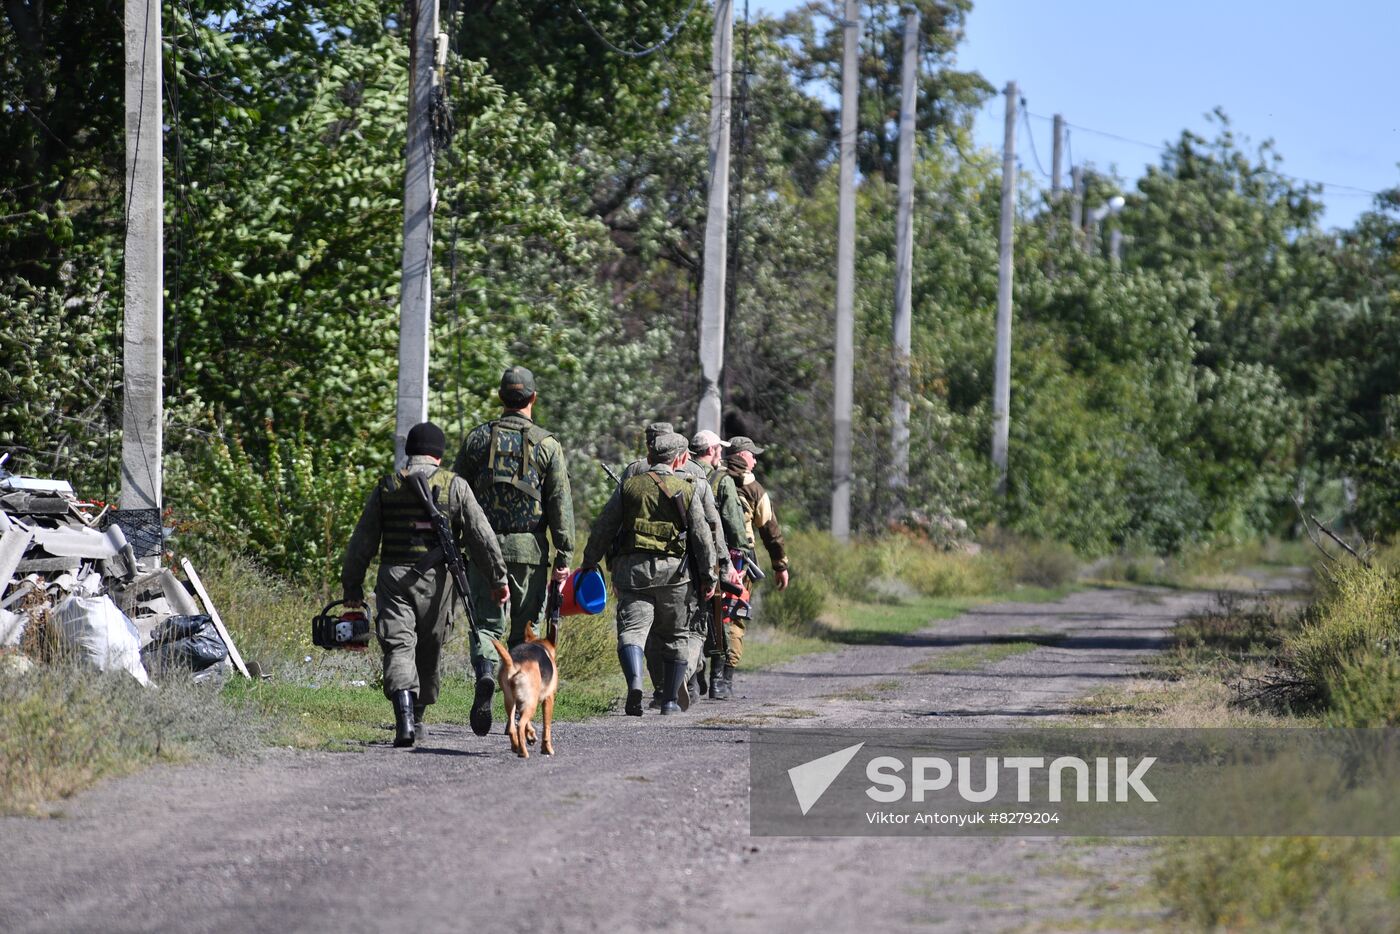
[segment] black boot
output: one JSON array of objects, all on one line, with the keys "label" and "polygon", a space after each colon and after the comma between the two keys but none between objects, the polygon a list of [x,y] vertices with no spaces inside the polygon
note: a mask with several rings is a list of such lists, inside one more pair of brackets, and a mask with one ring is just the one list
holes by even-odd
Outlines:
[{"label": "black boot", "polygon": [[393,693],[392,700],[395,717],[395,735],[393,743],[395,747],[410,747],[414,745],[415,737],[413,718],[413,711],[416,700],[415,694],[408,690],[401,690]]},{"label": "black boot", "polygon": [[416,739],[420,740],[426,737],[427,733],[423,723],[427,705],[419,703],[414,705],[413,710],[413,716],[414,730]]},{"label": "black boot", "polygon": [[662,715],[678,713],[689,706],[689,701],[687,696],[684,706],[679,702],[679,696],[685,689],[686,662],[682,660],[668,661],[666,663],[665,686],[664,690],[665,694],[661,710]]},{"label": "black boot", "polygon": [[653,691],[651,699],[647,706],[647,709],[655,709],[659,710],[662,704],[663,698],[663,690],[659,687]]},{"label": "black boot", "polygon": [[[703,696],[704,691],[699,682],[699,673],[693,671],[685,684],[682,693],[686,695],[688,702],[682,705],[682,709],[688,709],[688,707],[698,701],[699,698]],[[678,694],[678,702],[679,702],[681,694]]]},{"label": "black boot", "polygon": [[489,733],[492,723],[492,703],[495,687],[495,676],[492,663],[483,657],[474,661],[475,681],[474,699],[469,719],[473,733],[478,736],[484,736]]},{"label": "black boot", "polygon": [[627,715],[640,717],[643,713],[642,706],[642,679],[645,662],[643,646],[633,645],[620,645],[618,649],[618,658],[628,685],[628,690],[624,710]]},{"label": "black boot", "polygon": [[709,690],[707,674],[707,664],[702,660],[694,676],[695,690],[692,694],[692,700],[696,699],[707,694]]},{"label": "black boot", "polygon": [[711,687],[710,698],[717,700],[730,700],[732,690],[731,675],[733,668],[727,664],[716,663],[711,679]]}]

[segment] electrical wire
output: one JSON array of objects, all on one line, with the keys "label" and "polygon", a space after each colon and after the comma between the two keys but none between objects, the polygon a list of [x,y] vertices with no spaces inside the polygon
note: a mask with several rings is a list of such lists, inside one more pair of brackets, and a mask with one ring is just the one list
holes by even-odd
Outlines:
[{"label": "electrical wire", "polygon": [[[698,4],[698,0],[690,0],[689,4],[679,19],[663,31],[661,39],[651,46],[634,50],[625,49],[615,44],[604,35],[575,1],[571,4],[574,10],[597,39],[613,52],[632,58],[645,58],[665,48],[679,33]],[[634,37],[633,44],[639,45]]]},{"label": "electrical wire", "polygon": [[1032,130],[1029,120],[1028,102],[1023,95],[1020,100],[1022,120],[1033,156],[1037,168],[1043,176],[1050,178],[1050,173],[1046,171],[1039,157]]},{"label": "electrical wire", "polygon": [[[1299,183],[1375,197],[1381,194],[1377,191],[1353,185],[1325,181],[1298,176],[1275,170],[1270,170],[1271,174]],[[1174,151],[1171,147],[1160,143],[1156,144],[1110,132],[1066,122],[1065,126],[1098,136],[1133,145],[1165,154]],[[1053,120],[1053,118],[1038,114],[1031,114],[1028,110],[1028,115],[1043,120]]]}]

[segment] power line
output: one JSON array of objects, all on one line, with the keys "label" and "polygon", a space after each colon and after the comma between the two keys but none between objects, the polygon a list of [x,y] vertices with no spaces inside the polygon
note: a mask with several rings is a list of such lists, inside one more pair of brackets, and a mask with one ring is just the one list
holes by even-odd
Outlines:
[{"label": "power line", "polygon": [[[634,50],[625,49],[615,44],[604,35],[576,2],[572,3],[572,7],[595,37],[613,52],[632,58],[643,58],[655,53],[666,47],[678,34],[698,4],[698,0],[690,0],[689,4],[679,19],[663,31],[661,39],[651,46]],[[638,44],[634,36],[632,41],[634,45]]]},{"label": "power line", "polygon": [[1035,143],[1033,133],[1029,121],[1029,115],[1027,99],[1023,95],[1020,99],[1022,114],[1022,120],[1033,156],[1037,168],[1043,176],[1050,178],[1050,173],[1046,171],[1038,155],[1038,150]]},{"label": "power line", "polygon": [[[1114,133],[1067,122],[1066,126],[1098,136],[1141,147],[1165,154],[1173,151],[1171,147],[1158,143],[1152,143]],[[1380,196],[1381,192],[1353,185],[1330,182],[1298,176],[1276,170],[1270,169],[1272,174],[1295,182],[1351,192],[1359,195]],[[1038,114],[1027,113],[1041,120],[1052,120],[1053,118]]]}]

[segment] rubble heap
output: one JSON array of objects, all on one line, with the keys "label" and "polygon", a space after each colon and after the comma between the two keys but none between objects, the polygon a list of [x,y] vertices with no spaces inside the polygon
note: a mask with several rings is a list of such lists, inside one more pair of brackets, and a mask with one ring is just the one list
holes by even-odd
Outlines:
[{"label": "rubble heap", "polygon": [[[144,684],[147,679],[141,658],[170,658],[169,643],[152,645],[153,635],[161,641],[176,633],[187,639],[210,626],[197,662],[199,679],[224,676],[235,667],[247,673],[189,561],[182,562],[189,584],[156,561],[141,562],[109,507],[79,500],[68,481],[12,475],[5,471],[0,457],[0,652],[17,650],[27,628],[42,619],[57,622],[57,630],[66,641],[82,649],[99,668],[124,668]],[[206,645],[212,640],[225,645],[224,657],[213,663]],[[142,651],[136,658],[117,645],[128,641]]]}]

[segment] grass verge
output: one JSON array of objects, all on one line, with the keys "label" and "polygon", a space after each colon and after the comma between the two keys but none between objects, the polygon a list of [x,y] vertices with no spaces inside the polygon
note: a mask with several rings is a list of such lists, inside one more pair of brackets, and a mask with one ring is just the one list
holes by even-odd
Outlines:
[{"label": "grass verge", "polygon": [[[1087,700],[1101,712],[1098,721],[1113,725],[1171,727],[1367,727],[1400,725],[1400,665],[1391,649],[1400,633],[1400,592],[1393,569],[1383,563],[1372,569],[1348,564],[1320,569],[1316,599],[1308,607],[1222,594],[1214,608],[1179,622],[1170,650],[1142,678]],[[1391,931],[1400,908],[1400,840],[1310,837],[1169,839],[1156,844],[1151,882],[1131,896],[1155,902],[1165,930]]]}]

